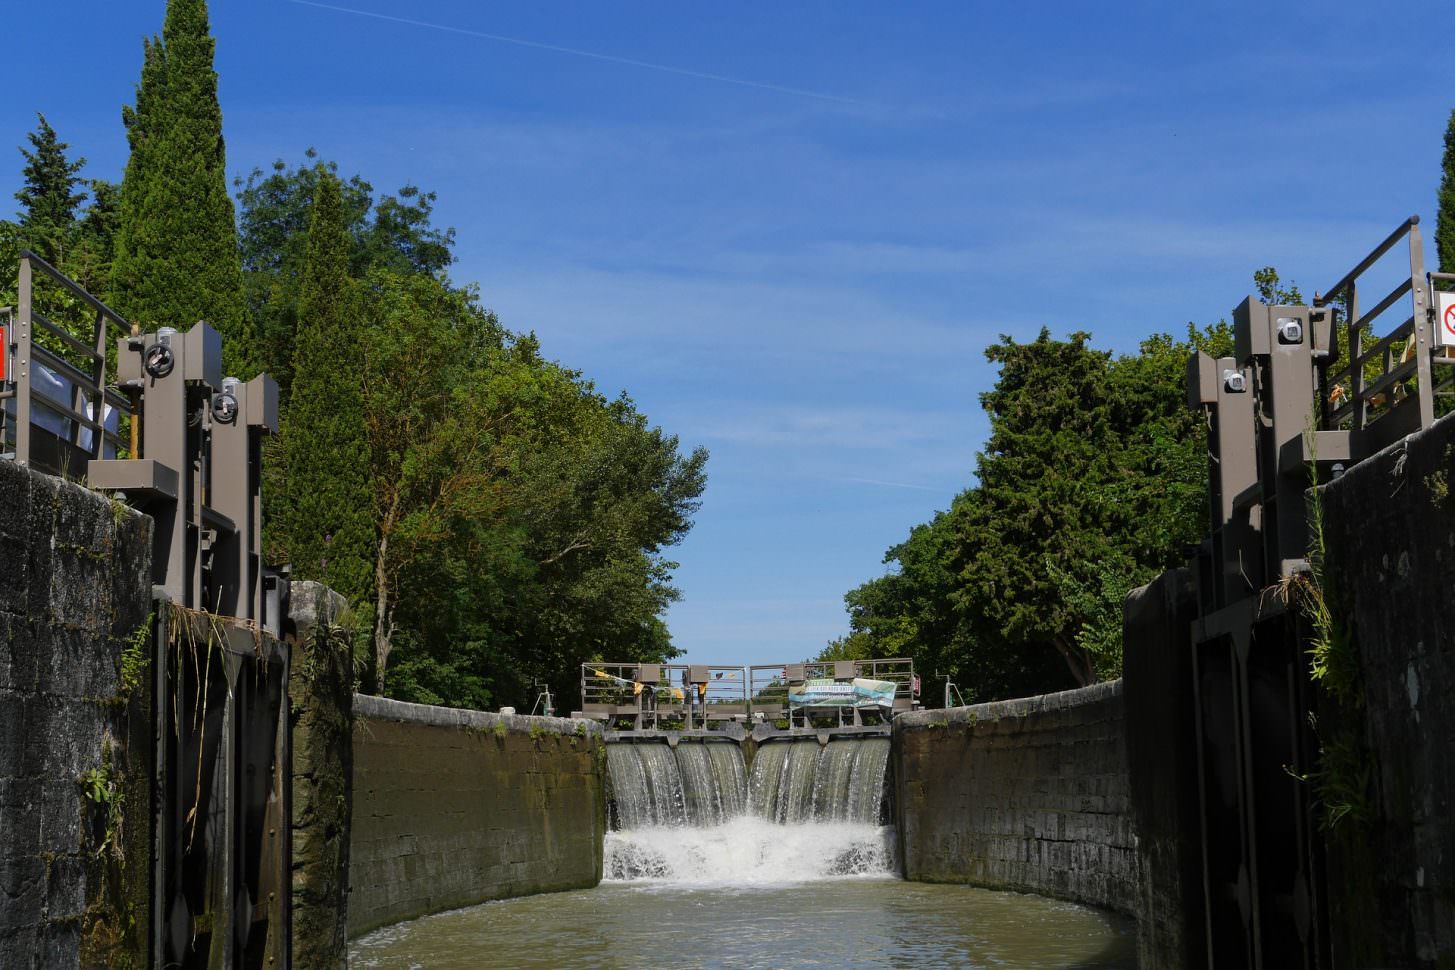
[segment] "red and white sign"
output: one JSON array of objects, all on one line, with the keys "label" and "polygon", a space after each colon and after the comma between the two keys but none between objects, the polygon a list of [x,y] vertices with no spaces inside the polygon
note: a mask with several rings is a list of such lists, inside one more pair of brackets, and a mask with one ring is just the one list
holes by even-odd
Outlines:
[{"label": "red and white sign", "polygon": [[1455,346],[1455,292],[1436,292],[1436,317],[1435,342],[1437,346],[1446,347]]}]

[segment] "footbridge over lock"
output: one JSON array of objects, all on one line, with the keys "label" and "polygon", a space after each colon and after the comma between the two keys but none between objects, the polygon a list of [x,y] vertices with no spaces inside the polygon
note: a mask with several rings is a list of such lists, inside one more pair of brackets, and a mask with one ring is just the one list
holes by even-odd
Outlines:
[{"label": "footbridge over lock", "polygon": [[586,663],[580,668],[582,708],[570,716],[602,723],[608,741],[666,740],[673,745],[683,737],[763,741],[783,737],[815,736],[823,743],[836,736],[889,736],[894,716],[920,708],[920,680],[908,658],[750,665],[686,664],[618,662]]}]

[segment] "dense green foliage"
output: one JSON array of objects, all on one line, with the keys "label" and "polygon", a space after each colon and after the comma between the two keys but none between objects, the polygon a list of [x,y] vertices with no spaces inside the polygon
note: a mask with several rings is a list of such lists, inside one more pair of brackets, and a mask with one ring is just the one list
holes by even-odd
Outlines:
[{"label": "dense green foliage", "polygon": [[146,41],[135,106],[123,112],[131,153],[121,188],[110,298],[120,312],[149,329],[164,325],[187,329],[198,320],[207,320],[224,338],[224,371],[245,378],[254,373],[252,328],[243,303],[237,232],[226,180],[222,120],[213,65],[214,49],[204,0],[170,0],[161,38]]},{"label": "dense green foliage", "polygon": [[[563,705],[575,694],[578,664],[596,657],[662,660],[675,654],[660,614],[677,595],[662,549],[683,538],[704,485],[705,452],[682,455],[677,440],[652,427],[627,399],[607,400],[581,375],[543,358],[535,338],[513,334],[481,306],[473,290],[454,286],[443,273],[452,262],[453,233],[432,226],[433,195],[408,186],[375,202],[370,185],[358,176],[344,180],[312,154],[298,167],[281,162],[239,184],[241,236],[250,306],[258,316],[264,360],[278,360],[291,350],[297,366],[281,452],[269,467],[270,556],[299,565],[310,558],[291,545],[288,509],[277,506],[310,450],[292,439],[309,391],[303,351],[314,339],[303,300],[314,275],[298,230],[322,183],[338,189],[338,245],[346,245],[355,294],[366,459],[361,463],[373,540],[367,612],[372,618],[365,682],[405,700],[480,707],[499,702],[529,705],[537,682],[549,683]],[[347,355],[334,353],[332,382]]]},{"label": "dense green foliage", "polygon": [[375,536],[369,508],[368,447],[364,417],[362,332],[349,266],[350,244],[338,179],[324,172],[317,181],[311,224],[308,230],[298,309],[300,337],[295,349],[295,391],[282,428],[281,456],[285,461],[279,496],[268,505],[277,525],[270,535],[286,548],[297,579],[321,579],[360,609],[368,602],[372,589]]},{"label": "dense green foliage", "polygon": [[1190,329],[1185,342],[1160,334],[1143,342],[1138,354],[1117,356],[1091,348],[1084,332],[1057,341],[1045,330],[1027,344],[1005,336],[985,353],[999,368],[998,381],[980,400],[990,419],[990,437],[977,462],[977,483],[885,555],[895,569],[846,595],[852,633],[831,645],[824,656],[913,657],[919,670],[951,676],[968,698],[987,699],[1044,692],[1117,676],[1121,660],[1121,602],[1129,591],[1180,560],[1205,529],[1205,443],[1201,420],[1186,407],[1183,380],[1188,354],[1195,348],[1218,354],[1231,352],[1226,326]]},{"label": "dense green foliage", "polygon": [[[292,390],[294,349],[298,326],[298,306],[304,271],[304,247],[315,189],[321,172],[337,176],[335,163],[319,164],[312,148],[296,168],[276,160],[267,173],[256,167],[245,181],[237,179],[243,282],[248,311],[255,324],[261,365],[278,382],[281,401],[286,405]],[[375,203],[372,186],[357,175],[339,183],[346,228],[350,239],[349,272],[360,279],[372,268],[387,267],[402,272],[423,272],[440,279],[452,261],[453,230],[440,230],[431,224],[435,195],[406,184],[396,196],[384,195]]]},{"label": "dense green foliage", "polygon": [[1453,110],[1445,133],[1441,180],[1438,188],[1435,240],[1440,272],[1455,273],[1455,110]]},{"label": "dense green foliage", "polygon": [[534,682],[549,682],[562,699],[574,696],[577,665],[596,656],[663,659],[674,653],[659,614],[676,595],[659,549],[683,537],[704,484],[705,452],[679,456],[678,441],[652,429],[627,400],[605,401],[580,375],[541,359],[535,339],[508,334],[468,293],[450,289],[428,275],[377,269],[366,280],[370,298],[366,402],[371,442],[371,486],[379,538],[374,669],[391,694],[424,701],[472,702],[496,696],[525,701]]},{"label": "dense green foliage", "polygon": [[[106,181],[84,179],[79,174],[85,164],[84,158],[73,161],[65,154],[70,146],[62,141],[43,115],[38,114],[39,126],[27,136],[32,148],[19,147],[24,160],[22,188],[14,195],[21,205],[15,222],[0,221],[0,258],[5,266],[14,265],[20,249],[29,248],[95,292],[104,290],[109,277],[117,208],[117,185]],[[13,280],[8,272],[0,279],[0,304],[12,303]],[[90,188],[91,202],[83,211],[80,207],[88,198],[84,188]]]}]

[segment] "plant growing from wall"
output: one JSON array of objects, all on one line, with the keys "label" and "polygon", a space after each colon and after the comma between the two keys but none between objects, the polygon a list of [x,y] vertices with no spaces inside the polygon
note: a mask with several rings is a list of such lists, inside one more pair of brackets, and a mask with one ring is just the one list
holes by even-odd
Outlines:
[{"label": "plant growing from wall", "polygon": [[1312,458],[1309,465],[1310,487],[1306,494],[1309,531],[1309,571],[1284,578],[1278,590],[1285,602],[1294,602],[1311,630],[1307,651],[1310,678],[1328,702],[1323,724],[1311,713],[1321,744],[1316,766],[1308,773],[1297,778],[1310,783],[1322,807],[1321,827],[1332,832],[1346,821],[1361,826],[1373,819],[1368,791],[1373,777],[1355,716],[1363,707],[1364,701],[1357,645],[1332,592],[1327,554],[1324,509],[1314,449],[1316,439],[1311,430],[1304,435]]},{"label": "plant growing from wall", "polygon": [[124,703],[142,684],[150,663],[149,648],[152,630],[155,619],[154,610],[146,618],[133,632],[123,647],[120,657],[120,698]]},{"label": "plant growing from wall", "polygon": [[145,945],[137,937],[135,904],[136,879],[127,879],[126,830],[125,825],[129,801],[128,790],[135,791],[135,784],[121,765],[125,749],[118,748],[108,733],[102,740],[100,765],[79,775],[78,779],[85,813],[95,827],[88,830],[95,835],[85,837],[92,863],[88,868],[87,906],[82,918],[81,965],[86,966],[104,966],[126,970],[139,965],[137,948]]}]

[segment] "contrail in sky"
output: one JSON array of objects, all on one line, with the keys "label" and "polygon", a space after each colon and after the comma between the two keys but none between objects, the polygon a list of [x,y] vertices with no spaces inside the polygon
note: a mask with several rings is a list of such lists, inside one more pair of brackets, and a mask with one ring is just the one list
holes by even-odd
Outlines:
[{"label": "contrail in sky", "polygon": [[838,103],[865,106],[868,102],[824,93],[698,71],[607,54],[571,48],[507,36],[428,22],[308,0],[288,0],[295,4],[484,39],[506,44],[587,58],[617,64],[699,79],[719,82]]},{"label": "contrail in sky", "polygon": [[864,484],[938,492],[942,489],[924,485],[865,478],[849,477],[840,479],[845,482]]}]

